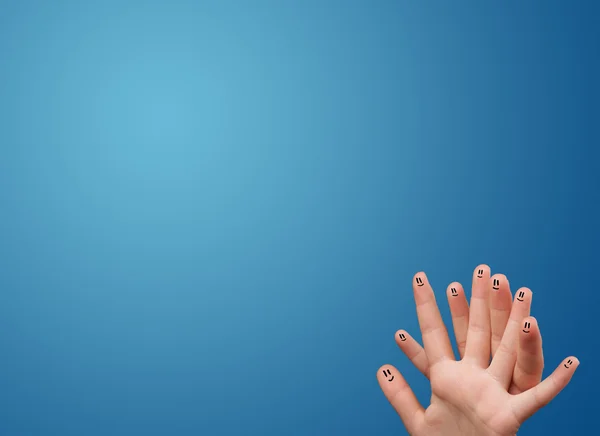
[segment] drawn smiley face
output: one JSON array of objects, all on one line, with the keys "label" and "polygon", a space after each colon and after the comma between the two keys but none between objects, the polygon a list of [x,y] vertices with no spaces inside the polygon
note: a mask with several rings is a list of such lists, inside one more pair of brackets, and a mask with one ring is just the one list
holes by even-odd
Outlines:
[{"label": "drawn smiley face", "polygon": [[482,278],[484,273],[484,270],[482,269],[478,269],[477,273],[477,277],[480,278]]},{"label": "drawn smiley face", "polygon": [[424,284],[423,280],[419,277],[418,276],[415,280],[417,284],[417,286],[421,287],[425,285]]},{"label": "drawn smiley face", "polygon": [[454,297],[458,296],[458,292],[456,288],[452,287],[454,288],[451,288],[451,295]]},{"label": "drawn smiley face", "polygon": [[500,283],[499,279],[495,279],[497,278],[493,279],[493,289],[495,290],[499,290]]},{"label": "drawn smiley face", "polygon": [[522,331],[527,334],[530,333],[531,324],[530,322],[526,322],[525,321],[524,326]]},{"label": "drawn smiley face", "polygon": [[565,364],[564,362],[564,367],[568,369],[570,368],[570,367],[573,363],[574,362],[570,359],[569,358]]},{"label": "drawn smiley face", "polygon": [[390,370],[388,369],[384,369],[383,372],[384,376],[388,382],[392,382],[394,380],[394,376],[392,375]]},{"label": "drawn smiley face", "polygon": [[402,342],[406,341],[406,337],[402,332],[401,334],[400,332],[399,337]]},{"label": "drawn smiley face", "polygon": [[525,292],[523,291],[519,291],[516,298],[518,301],[523,302],[524,300]]}]

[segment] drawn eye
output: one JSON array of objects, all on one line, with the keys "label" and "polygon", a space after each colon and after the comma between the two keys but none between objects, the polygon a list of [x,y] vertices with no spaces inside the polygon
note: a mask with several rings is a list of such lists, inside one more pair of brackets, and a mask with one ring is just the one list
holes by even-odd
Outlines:
[{"label": "drawn eye", "polygon": [[[383,370],[383,373],[386,378],[389,382],[393,381],[394,377],[394,376],[391,375],[391,371],[388,368],[387,370]],[[390,377],[391,376],[391,378],[387,378]]]}]

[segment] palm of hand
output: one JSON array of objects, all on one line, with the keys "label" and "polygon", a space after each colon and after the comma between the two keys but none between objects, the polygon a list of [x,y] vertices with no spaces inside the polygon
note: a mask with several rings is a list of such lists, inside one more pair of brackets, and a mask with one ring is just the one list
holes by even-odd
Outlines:
[{"label": "palm of hand", "polygon": [[450,434],[463,435],[515,435],[520,425],[519,420],[513,409],[511,402],[511,396],[501,384],[486,370],[468,361],[448,361],[440,362],[431,369],[431,385],[432,393],[431,404],[426,410],[420,423],[416,423],[415,435],[446,435]]},{"label": "palm of hand", "polygon": [[455,298],[462,293],[457,290],[459,284],[449,286],[448,293],[461,360],[456,360],[432,290],[424,273],[417,274],[412,282],[424,347],[420,347],[406,332],[400,330],[398,344],[417,367],[431,382],[431,404],[425,411],[399,371],[390,365],[384,365],[378,372],[378,378],[385,395],[399,414],[409,433],[415,436],[504,436],[515,435],[521,424],[538,410],[552,400],[569,382],[579,362],[575,357],[566,358],[549,377],[540,383],[543,361],[540,332],[535,318],[528,316],[531,299],[531,290],[520,288],[513,302],[506,278],[490,278],[489,266],[480,265],[474,274],[470,309],[463,294],[463,302]]}]

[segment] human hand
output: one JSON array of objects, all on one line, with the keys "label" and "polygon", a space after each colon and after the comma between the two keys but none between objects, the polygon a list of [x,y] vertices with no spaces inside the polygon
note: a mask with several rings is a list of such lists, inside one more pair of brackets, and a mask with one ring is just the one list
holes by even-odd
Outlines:
[{"label": "human hand", "polygon": [[[378,379],[383,391],[402,419],[409,433],[413,435],[514,435],[524,421],[558,394],[570,380],[579,363],[573,356],[565,360],[552,375],[540,383],[543,364],[540,333],[535,319],[529,316],[532,292],[524,287],[517,291],[513,304],[507,278],[499,274],[491,277],[489,267],[482,265],[475,269],[470,311],[461,285],[454,283],[450,285],[447,291],[461,361],[455,361],[446,328],[439,313],[433,292],[424,273],[418,273],[412,283],[424,345],[424,349],[403,330],[396,335],[398,344],[416,366],[430,379],[432,391],[431,404],[425,411],[419,404],[407,383],[396,369],[387,364],[378,370]],[[493,357],[490,365],[490,353]]]},{"label": "human hand", "polygon": [[[523,392],[537,385],[541,381],[544,364],[541,336],[536,320],[529,316],[531,307],[532,293],[528,288],[522,288],[517,291],[514,298],[519,298],[521,304],[515,304],[513,309],[512,296],[508,280],[503,274],[496,274],[489,279],[488,285],[490,310],[491,348],[492,358],[500,346],[502,339],[506,331],[505,342],[502,346],[502,350],[507,353],[505,357],[515,367],[509,388],[510,393],[515,394]],[[462,360],[465,351],[469,320],[469,305],[461,283],[453,282],[447,288],[446,293],[450,309],[455,336],[459,354]],[[429,363],[424,348],[405,330],[399,330],[395,336],[397,344],[419,371],[429,379]],[[480,281],[479,275],[483,275],[489,268],[484,265],[475,268],[472,279]],[[525,333],[518,334],[526,321],[530,324],[529,334]]]}]

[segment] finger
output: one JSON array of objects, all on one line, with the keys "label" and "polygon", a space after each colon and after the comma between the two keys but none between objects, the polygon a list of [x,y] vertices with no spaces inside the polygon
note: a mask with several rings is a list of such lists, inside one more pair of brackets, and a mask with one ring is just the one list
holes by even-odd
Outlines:
[{"label": "finger", "polygon": [[510,316],[503,336],[488,370],[507,390],[512,378],[517,356],[517,344],[519,332],[522,327],[522,323],[527,316],[529,316],[532,297],[532,292],[527,288],[520,288],[516,293],[514,298]]},{"label": "finger", "polygon": [[451,313],[453,327],[460,358],[464,356],[467,337],[469,318],[469,307],[464,290],[461,284],[457,282],[453,282],[449,286],[446,291]]},{"label": "finger", "polygon": [[512,296],[510,290],[509,283],[505,275],[500,274],[496,274],[491,277],[489,284],[490,290],[490,311],[491,333],[491,351],[493,357],[501,341],[508,322],[512,305]]},{"label": "finger", "polygon": [[512,398],[514,402],[513,409],[520,423],[524,422],[528,418],[540,409],[546,405],[562,391],[570,381],[575,371],[579,365],[579,360],[574,357],[569,357],[562,362],[552,374],[536,386]]},{"label": "finger", "polygon": [[396,341],[399,347],[420,372],[428,378],[429,378],[429,363],[424,348],[411,336],[404,330],[399,330],[395,336]]},{"label": "finger", "polygon": [[417,311],[424,347],[428,360],[430,368],[442,359],[449,359],[453,358],[453,354],[446,327],[443,321],[439,311],[433,291],[425,274],[421,272],[415,275],[413,282],[414,295]]},{"label": "finger", "polygon": [[377,371],[377,379],[384,394],[399,415],[409,433],[414,435],[415,429],[419,427],[424,415],[424,410],[416,398],[412,390],[400,373],[397,369],[390,365],[384,365]]},{"label": "finger", "polygon": [[473,360],[482,367],[488,368],[490,360],[490,337],[491,337],[488,284],[490,276],[490,268],[486,265],[480,265],[474,270],[470,309],[469,322],[465,352],[465,359]]},{"label": "finger", "polygon": [[538,326],[537,321],[534,317],[526,317],[523,321],[519,335],[519,344],[517,354],[517,359],[513,377],[512,385],[509,391],[512,394],[518,394],[527,390],[539,384],[542,378],[544,363],[541,334]]}]

